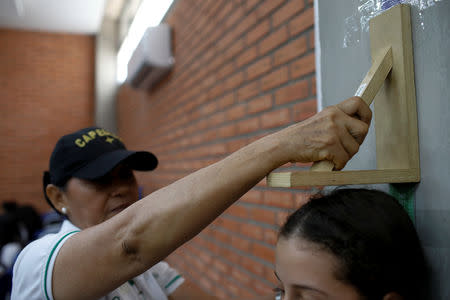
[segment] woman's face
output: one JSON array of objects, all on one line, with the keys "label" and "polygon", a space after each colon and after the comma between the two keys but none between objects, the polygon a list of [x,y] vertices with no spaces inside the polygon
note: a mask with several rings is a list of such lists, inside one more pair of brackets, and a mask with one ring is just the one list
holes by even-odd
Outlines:
[{"label": "woman's face", "polygon": [[350,300],[361,300],[362,298],[356,289],[352,286],[337,279],[339,267],[339,263],[335,256],[325,250],[321,250],[320,246],[314,244],[297,238],[287,238],[280,237],[276,247],[276,256],[275,273],[280,281],[278,292],[283,300],[339,300],[343,299]]},{"label": "woman's face", "polygon": [[68,181],[64,194],[68,217],[72,223],[82,229],[98,224],[112,217],[138,200],[138,186],[132,170],[126,164],[120,164],[110,172],[98,180],[92,181],[76,178],[72,178]]}]

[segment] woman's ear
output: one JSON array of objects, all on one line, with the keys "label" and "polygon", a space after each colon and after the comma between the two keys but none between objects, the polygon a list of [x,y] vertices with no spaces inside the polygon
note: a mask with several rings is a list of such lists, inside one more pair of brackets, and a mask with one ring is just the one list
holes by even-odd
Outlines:
[{"label": "woman's ear", "polygon": [[65,198],[61,189],[56,186],[52,184],[48,184],[46,187],[46,193],[49,199],[55,208],[60,212],[62,211],[62,208],[66,206],[65,199]]},{"label": "woman's ear", "polygon": [[404,298],[402,296],[395,292],[391,292],[387,294],[383,297],[383,300],[403,300]]}]

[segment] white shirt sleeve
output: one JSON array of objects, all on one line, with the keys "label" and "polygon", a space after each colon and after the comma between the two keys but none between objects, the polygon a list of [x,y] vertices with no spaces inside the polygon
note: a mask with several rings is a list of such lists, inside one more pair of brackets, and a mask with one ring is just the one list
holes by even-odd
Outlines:
[{"label": "white shirt sleeve", "polygon": [[55,260],[58,253],[65,241],[77,231],[73,231],[65,234],[51,234],[44,237],[31,243],[24,248],[15,262],[13,272],[13,282],[12,287],[11,300],[53,300],[52,289],[52,277]]},{"label": "white shirt sleeve", "polygon": [[166,295],[170,295],[172,293],[183,283],[185,279],[181,275],[176,269],[170,267],[168,263],[161,261],[152,267],[150,270],[151,273],[159,285]]}]

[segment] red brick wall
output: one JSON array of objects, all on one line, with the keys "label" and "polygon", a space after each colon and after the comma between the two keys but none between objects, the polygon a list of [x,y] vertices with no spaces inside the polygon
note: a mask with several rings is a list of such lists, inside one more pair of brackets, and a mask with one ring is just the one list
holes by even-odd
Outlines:
[{"label": "red brick wall", "polygon": [[57,140],[61,135],[73,130],[93,124],[94,94],[94,70],[95,40],[94,36],[43,33],[12,30],[0,30],[0,137],[1,141],[0,162],[0,203],[13,198],[20,203],[31,203],[42,213],[50,208],[45,202],[42,192],[42,172],[48,168],[49,157]]},{"label": "red brick wall", "polygon": [[[316,112],[313,16],[313,1],[301,0],[284,0],[246,1],[212,0],[208,1],[178,0],[169,13],[168,22],[174,27],[176,64],[171,76],[148,95],[123,85],[118,94],[119,130],[129,148],[150,150],[160,158],[160,164],[157,170],[148,174],[138,174],[145,194],[169,184],[177,179],[218,160],[257,138],[306,118]],[[247,299],[271,294],[275,279],[273,274],[274,248],[278,229],[292,209],[300,206],[312,191],[308,189],[270,189],[262,182],[249,192],[197,237],[170,256],[168,260],[188,277],[194,279],[202,288],[224,299],[238,296]]]}]

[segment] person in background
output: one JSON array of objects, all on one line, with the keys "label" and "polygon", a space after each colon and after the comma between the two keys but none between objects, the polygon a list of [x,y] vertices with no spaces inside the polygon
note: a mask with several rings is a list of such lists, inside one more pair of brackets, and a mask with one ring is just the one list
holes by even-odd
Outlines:
[{"label": "person in background", "polygon": [[42,223],[39,215],[30,205],[18,205],[16,200],[12,199],[3,202],[0,208],[0,299],[10,300],[11,284],[13,265],[20,251],[30,242],[35,239],[36,236],[42,227]]},{"label": "person in background", "polygon": [[361,189],[338,189],[327,195],[318,195],[292,214],[281,228],[276,248],[275,274],[280,280],[276,300],[317,299],[380,300],[414,300],[425,299],[423,292],[427,277],[427,269],[422,248],[412,222],[402,206],[391,196],[381,191]]},{"label": "person in background", "polygon": [[49,172],[44,174],[44,189],[49,202],[54,209],[67,217],[59,233],[46,236],[30,244],[21,252],[14,267],[12,299],[65,299],[207,299],[206,295],[195,294],[176,271],[161,261],[174,250],[197,234],[270,172],[276,168],[290,162],[332,161],[338,170],[343,168],[348,160],[357,152],[369,128],[371,117],[370,109],[360,98],[354,97],[325,109],[313,117],[255,141],[216,163],[195,172],[149,195],[138,201],[138,187],[133,171],[151,171],[157,166],[157,159],[151,152],[128,151],[118,137],[100,128],[87,128],[62,137],[57,143],[51,156]]}]

